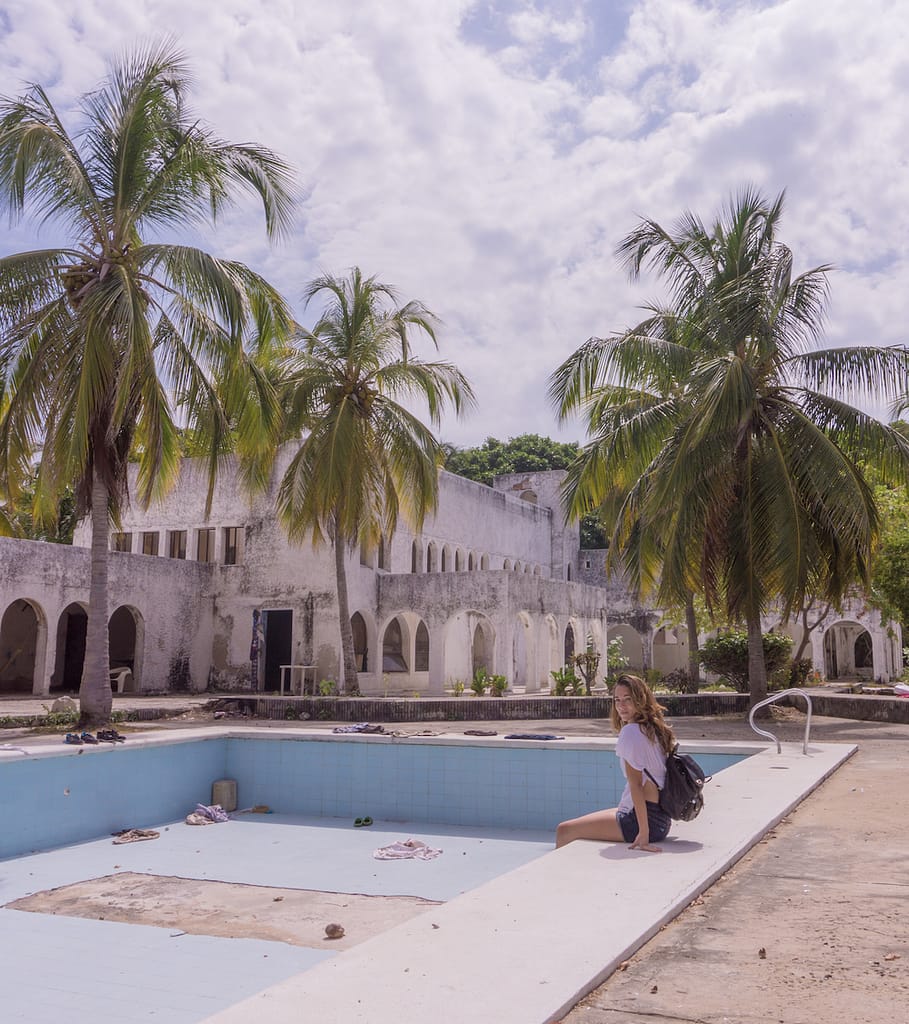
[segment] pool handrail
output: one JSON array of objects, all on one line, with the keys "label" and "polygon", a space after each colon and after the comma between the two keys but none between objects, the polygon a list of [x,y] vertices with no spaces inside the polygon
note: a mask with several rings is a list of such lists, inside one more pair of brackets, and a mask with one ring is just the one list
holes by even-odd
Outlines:
[{"label": "pool handrail", "polygon": [[805,732],[803,743],[803,754],[807,755],[812,712],[812,703],[811,698],[805,690],[798,688],[791,688],[772,694],[752,707],[749,714],[749,724],[755,732],[775,742],[777,747],[777,753],[781,754],[781,744],[776,735],[760,728],[754,724],[754,715],[760,709],[775,702],[784,697],[791,695],[800,695],[805,699],[807,706],[807,714]]}]

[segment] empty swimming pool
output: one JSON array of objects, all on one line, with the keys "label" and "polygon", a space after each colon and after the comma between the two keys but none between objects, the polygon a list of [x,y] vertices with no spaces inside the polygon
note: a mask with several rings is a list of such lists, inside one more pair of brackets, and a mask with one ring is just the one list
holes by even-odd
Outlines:
[{"label": "empty swimming pool", "polygon": [[[245,883],[349,891],[359,871],[359,891],[403,891],[418,878],[426,898],[447,902],[337,956],[278,944],[174,934],[165,929],[3,911],[4,961],[19,975],[45,981],[48,953],[60,953],[59,1001],[36,1016],[35,988],[17,1020],[96,1019],[119,993],[118,1019],[215,1020],[298,1020],[301,1004],[315,1020],[399,1021],[402,1003],[415,1018],[431,1013],[435,1024],[469,1018],[520,1022],[552,1020],[724,869],[850,752],[849,748],[813,750],[810,758],[771,757],[757,745],[717,745],[697,754],[711,772],[729,765],[711,784],[707,810],[695,823],[680,826],[662,858],[604,844],[576,843],[553,854],[551,828],[560,818],[616,801],[616,761],[610,741],[575,739],[553,743],[448,738],[343,737],[278,730],[228,729],[130,740],[128,746],[84,752],[43,747],[32,758],[0,761],[0,811],[17,827],[1,832],[7,856],[42,848],[45,853],[5,861],[0,878],[2,903],[27,892],[123,871],[201,878],[232,877]],[[266,802],[280,813],[196,830],[182,824],[182,816],[197,802],[209,802],[214,778],[237,778],[241,807]],[[409,833],[446,851],[430,863],[378,864],[371,859],[372,847]],[[163,825],[160,841],[113,848],[106,833],[123,827]],[[352,819],[367,813],[377,820],[373,829],[351,829]],[[570,921],[572,943],[559,939]]]}]

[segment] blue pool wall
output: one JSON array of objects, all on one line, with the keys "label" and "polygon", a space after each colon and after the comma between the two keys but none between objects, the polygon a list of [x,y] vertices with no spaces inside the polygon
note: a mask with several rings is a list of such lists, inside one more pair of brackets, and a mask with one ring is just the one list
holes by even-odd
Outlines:
[{"label": "blue pool wall", "polygon": [[[181,819],[199,803],[210,803],[212,782],[226,777],[237,780],[239,809],[264,803],[280,814],[333,818],[353,818],[368,815],[377,820],[532,830],[553,829],[560,820],[617,804],[624,782],[613,749],[559,747],[377,742],[355,738],[323,741],[304,738],[225,738],[143,747],[117,747],[0,764],[0,859],[93,838],[128,827],[152,827]],[[703,768],[711,774],[742,759],[742,754],[705,753],[696,755]]]}]

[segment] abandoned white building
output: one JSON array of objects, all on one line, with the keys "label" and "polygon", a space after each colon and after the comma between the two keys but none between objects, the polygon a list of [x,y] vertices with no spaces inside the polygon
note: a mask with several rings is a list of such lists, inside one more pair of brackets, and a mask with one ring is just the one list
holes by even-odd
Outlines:
[{"label": "abandoned white building", "polygon": [[[506,676],[510,686],[532,692],[549,689],[551,674],[590,639],[601,654],[608,639],[620,636],[631,667],[669,671],[687,664],[685,629],[667,627],[660,613],[637,608],[621,584],[605,579],[603,551],[580,549],[578,527],[564,524],[558,498],[561,470],[499,477],[492,489],[443,471],[438,509],[416,536],[403,525],[374,552],[354,551],[347,557],[349,600],[361,691],[367,694],[442,694],[459,680],[468,684],[477,666]],[[217,481],[211,513],[205,517],[206,480],[201,466],[187,460],[176,487],[163,502],[146,511],[133,507],[110,540],[110,656],[112,669],[125,668],[119,682],[138,692],[201,690],[270,691],[339,679],[339,630],[331,548],[290,545],[274,515],[275,489],[249,499],[241,492],[234,463],[228,463]],[[89,525],[80,525],[72,547],[0,538],[0,693],[48,694],[77,690],[81,676],[89,585]],[[888,679],[901,671],[899,626],[881,625],[880,614],[857,604],[839,614],[831,611],[811,635],[809,653],[822,676]],[[786,627],[799,643],[799,627]],[[275,481],[287,462],[280,458]]]}]

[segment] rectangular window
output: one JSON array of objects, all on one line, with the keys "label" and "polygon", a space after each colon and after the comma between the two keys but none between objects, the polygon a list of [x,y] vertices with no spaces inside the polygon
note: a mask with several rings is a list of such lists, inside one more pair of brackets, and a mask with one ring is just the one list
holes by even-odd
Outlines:
[{"label": "rectangular window", "polygon": [[186,550],[187,532],[184,530],[168,531],[168,557],[178,559],[186,559]]},{"label": "rectangular window", "polygon": [[142,544],[142,553],[145,555],[158,555],[159,547],[159,533],[157,532],[143,532],[141,536]]},{"label": "rectangular window", "polygon": [[215,532],[213,528],[204,528],[197,531],[197,560],[200,562],[214,562]]},{"label": "rectangular window", "polygon": [[132,549],[132,534],[123,532],[113,533],[111,548],[114,551],[130,553]]},{"label": "rectangular window", "polygon": [[223,553],[223,565],[237,565],[240,561],[240,528],[234,527],[227,527],[223,529],[223,540],[224,544]]}]

